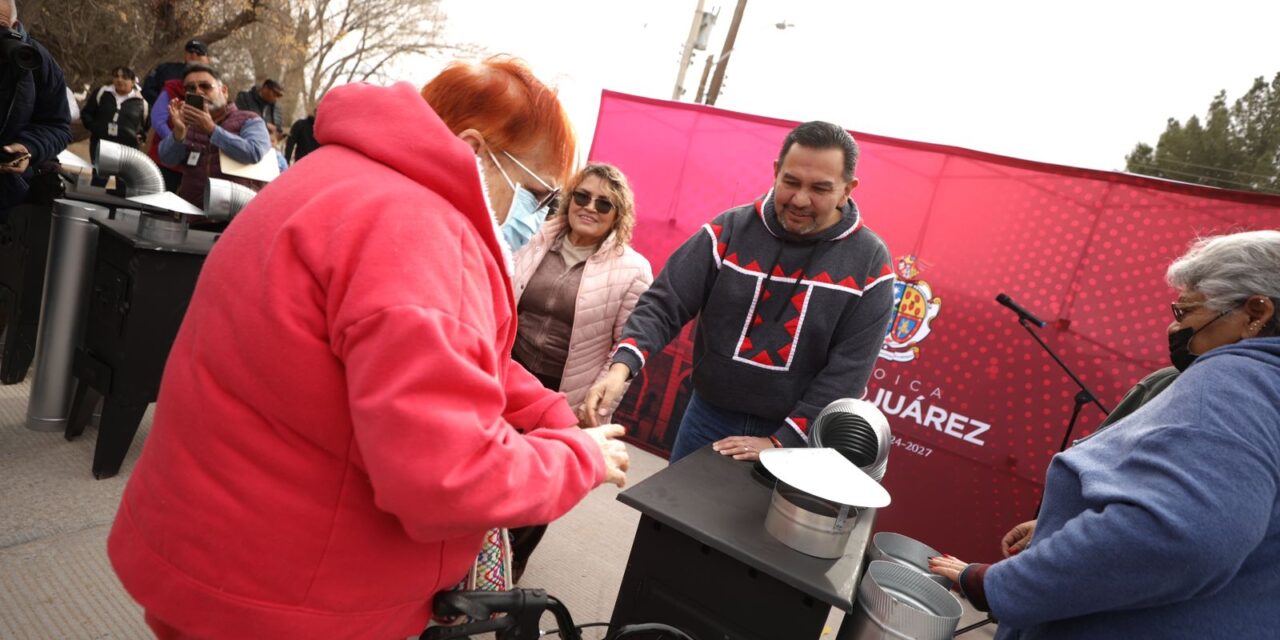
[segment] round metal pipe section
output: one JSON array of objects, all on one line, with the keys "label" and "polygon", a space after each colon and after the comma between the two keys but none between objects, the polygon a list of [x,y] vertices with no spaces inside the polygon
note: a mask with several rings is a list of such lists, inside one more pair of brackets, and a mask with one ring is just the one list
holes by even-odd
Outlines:
[{"label": "round metal pipe section", "polygon": [[846,398],[833,401],[818,414],[811,429],[811,446],[819,448],[834,448],[878,482],[882,481],[887,469],[889,453],[892,447],[892,435],[886,416],[872,403],[858,399]]},{"label": "round metal pipe section", "polygon": [[859,513],[856,508],[834,502],[806,493],[779,480],[776,485],[766,517],[765,528],[768,533],[792,549],[814,557],[833,559],[843,556]]},{"label": "round metal pipe section", "polygon": [[947,578],[930,572],[928,568],[929,558],[943,555],[928,545],[901,534],[890,532],[877,532],[873,537],[867,552],[868,559],[896,562],[914,570],[945,587],[950,588],[950,582]]},{"label": "round metal pipe section", "polygon": [[99,228],[90,221],[95,219],[106,220],[109,216],[107,208],[61,199],[54,202],[51,220],[50,245],[45,277],[26,426],[35,431],[64,431],[69,414],[74,388],[72,369],[75,351],[81,340],[85,324]]},{"label": "round metal pipe section", "polygon": [[204,210],[210,221],[231,221],[257,193],[253,189],[230,181],[214,178],[210,178],[204,196]]},{"label": "round metal pipe section", "polygon": [[159,193],[165,190],[163,177],[157,165],[144,153],[138,150],[105,140],[100,140],[94,165],[100,174],[114,175],[123,180],[126,186],[126,195],[129,197]]},{"label": "round metal pipe section", "polygon": [[846,616],[836,640],[946,640],[952,638],[962,613],[962,606],[948,590],[906,566],[892,562],[872,561],[859,585],[856,606],[853,613]]}]

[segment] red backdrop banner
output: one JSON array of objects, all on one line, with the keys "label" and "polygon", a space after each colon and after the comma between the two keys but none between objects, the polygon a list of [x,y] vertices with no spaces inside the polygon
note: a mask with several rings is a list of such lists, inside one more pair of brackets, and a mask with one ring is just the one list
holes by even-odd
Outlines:
[{"label": "red backdrop banner", "polygon": [[[1110,409],[1144,374],[1167,365],[1168,304],[1175,295],[1164,282],[1164,269],[1198,236],[1280,226],[1280,197],[1218,190],[1121,174],[1042,164],[961,149],[852,132],[861,149],[854,195],[868,224],[888,245],[898,266],[898,307],[866,395],[888,415],[896,441],[885,480],[894,502],[878,515],[877,529],[899,532],[971,561],[999,558],[999,539],[1008,528],[1035,515],[1046,465],[1063,440],[1077,387],[1018,324],[1016,315],[993,300],[1003,292],[1050,324],[1039,334]],[[638,219],[633,245],[659,269],[672,251],[715,214],[763,195],[772,183],[772,166],[786,133],[797,123],[684,104],[604,92],[590,158],[617,165],[628,177],[636,194]],[[621,406],[617,420],[631,427],[634,441],[655,451],[669,450],[687,398],[692,349],[687,329],[667,350],[651,359]],[[1072,439],[1091,433],[1104,416],[1096,406],[1086,406]]]}]

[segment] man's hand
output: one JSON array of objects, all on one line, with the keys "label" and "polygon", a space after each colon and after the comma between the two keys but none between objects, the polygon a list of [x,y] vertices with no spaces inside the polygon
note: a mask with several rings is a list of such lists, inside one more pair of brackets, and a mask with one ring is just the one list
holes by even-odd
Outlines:
[{"label": "man's hand", "polygon": [[183,111],[184,101],[177,99],[173,99],[168,103],[169,115],[169,122],[172,133],[173,140],[180,142],[185,139],[187,128],[183,118]]},{"label": "man's hand", "polygon": [[1001,540],[1001,545],[1003,554],[1006,558],[1016,554],[1024,550],[1031,540],[1036,527],[1036,520],[1031,520],[1019,524],[1012,528]]},{"label": "man's hand", "polygon": [[22,143],[13,143],[2,147],[3,151],[17,156],[14,160],[0,165],[0,173],[21,174],[25,172],[29,165],[30,161],[30,152]]},{"label": "man's hand", "polygon": [[606,481],[615,485],[620,488],[624,487],[626,483],[626,472],[629,467],[629,455],[625,444],[616,439],[626,433],[625,426],[614,424],[608,424],[602,426],[584,429],[584,432],[591,436],[599,447],[606,464]]},{"label": "man's hand", "polygon": [[203,109],[198,109],[192,106],[184,104],[182,108],[182,120],[186,126],[190,127],[207,135],[211,135],[216,127],[216,125],[211,115]]},{"label": "man's hand", "polygon": [[588,392],[585,403],[585,409],[587,424],[592,427],[598,426],[603,418],[612,414],[621,400],[622,395],[626,388],[630,372],[626,364],[614,363],[610,368],[605,377],[595,384]]},{"label": "man's hand", "polygon": [[776,447],[770,438],[764,437],[740,436],[731,436],[715,442],[712,446],[714,450],[722,455],[731,456],[736,460],[746,461],[759,459],[759,454],[762,450]]}]

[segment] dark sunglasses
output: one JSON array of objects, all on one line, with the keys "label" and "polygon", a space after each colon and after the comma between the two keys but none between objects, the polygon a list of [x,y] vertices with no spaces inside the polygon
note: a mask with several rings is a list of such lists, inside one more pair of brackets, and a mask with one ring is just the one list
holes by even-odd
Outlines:
[{"label": "dark sunglasses", "polygon": [[[603,196],[594,198],[594,211],[601,214],[607,214],[611,212],[614,207],[613,203]],[[592,196],[586,192],[580,191],[574,191],[572,194],[573,201],[577,206],[585,208],[592,202]]]},{"label": "dark sunglasses", "polygon": [[184,88],[187,92],[192,93],[196,92],[198,90],[207,91],[205,92],[211,91],[215,88],[215,84],[208,82],[202,82],[198,83],[193,83],[185,84]]}]

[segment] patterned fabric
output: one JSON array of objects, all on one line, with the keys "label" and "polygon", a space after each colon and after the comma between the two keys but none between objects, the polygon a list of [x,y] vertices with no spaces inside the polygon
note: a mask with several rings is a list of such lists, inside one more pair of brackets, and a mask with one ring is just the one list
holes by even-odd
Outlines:
[{"label": "patterned fabric", "polygon": [[778,425],[773,435],[786,446],[806,446],[810,421],[834,399],[860,396],[872,374],[893,309],[895,275],[887,246],[863,222],[852,198],[841,207],[841,221],[811,236],[797,236],[785,230],[776,215],[771,192],[762,200],[726,211],[710,221],[672,253],[651,287],[641,296],[617,341],[622,345],[611,357],[636,372],[644,365],[642,354],[660,352],[695,316],[700,317],[694,332],[692,385],[702,399],[713,406],[750,414]]},{"label": "patterned fabric", "polygon": [[[506,529],[496,528],[488,530],[485,534],[480,551],[473,566],[465,578],[451,589],[451,591],[509,591],[514,586],[511,577],[511,543]],[[468,616],[433,616],[433,622],[442,625],[457,625],[476,621]]]}]

